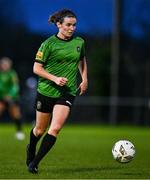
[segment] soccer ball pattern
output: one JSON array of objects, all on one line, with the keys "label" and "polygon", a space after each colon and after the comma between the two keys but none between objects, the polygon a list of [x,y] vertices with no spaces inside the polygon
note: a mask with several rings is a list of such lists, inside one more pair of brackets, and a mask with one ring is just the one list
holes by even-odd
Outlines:
[{"label": "soccer ball pattern", "polygon": [[130,141],[126,140],[120,140],[118,141],[117,141],[114,145],[112,149],[112,152],[114,159],[118,161],[118,162],[125,163],[129,162],[134,158],[135,154],[135,147]]}]

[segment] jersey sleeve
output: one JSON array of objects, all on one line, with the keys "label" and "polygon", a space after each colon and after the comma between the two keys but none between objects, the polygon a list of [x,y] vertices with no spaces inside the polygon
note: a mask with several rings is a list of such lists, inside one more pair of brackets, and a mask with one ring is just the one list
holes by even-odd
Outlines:
[{"label": "jersey sleeve", "polygon": [[81,49],[80,60],[84,60],[83,59],[85,56],[85,41],[83,41]]},{"label": "jersey sleeve", "polygon": [[46,44],[46,40],[44,43],[42,43],[36,54],[36,56],[35,61],[39,63],[44,64],[45,63],[47,59],[50,54],[49,47],[47,43]]}]

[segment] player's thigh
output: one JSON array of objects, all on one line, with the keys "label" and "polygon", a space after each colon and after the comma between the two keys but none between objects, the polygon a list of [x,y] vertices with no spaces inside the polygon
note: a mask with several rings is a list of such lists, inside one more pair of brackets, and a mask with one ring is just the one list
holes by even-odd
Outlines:
[{"label": "player's thigh", "polygon": [[56,106],[55,104],[53,111],[53,115],[50,127],[50,129],[56,128],[57,129],[61,129],[61,128],[65,122],[68,117],[70,111],[70,107],[63,105],[61,105],[57,104]]},{"label": "player's thigh", "polygon": [[0,115],[5,111],[6,107],[5,103],[4,103],[0,101]]},{"label": "player's thigh", "polygon": [[16,103],[14,103],[10,105],[9,108],[9,112],[11,117],[17,119],[21,118],[21,113],[20,106]]},{"label": "player's thigh", "polygon": [[45,113],[37,111],[36,112],[36,122],[35,127],[38,129],[44,130],[48,127],[51,117],[51,113]]}]

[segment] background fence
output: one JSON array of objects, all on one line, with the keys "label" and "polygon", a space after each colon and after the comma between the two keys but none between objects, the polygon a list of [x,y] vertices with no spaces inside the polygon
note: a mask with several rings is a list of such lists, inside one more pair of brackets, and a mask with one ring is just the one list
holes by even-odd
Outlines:
[{"label": "background fence", "polygon": [[[48,37],[57,31],[55,27],[49,26],[47,23],[48,16],[57,10],[66,7],[72,9],[77,15],[78,19],[77,30],[77,34],[83,37],[86,42],[86,53],[88,65],[89,88],[84,97],[77,97],[74,109],[70,116],[70,121],[109,123],[111,124],[128,123],[132,124],[149,125],[149,108],[150,86],[150,55],[149,51],[150,47],[150,0],[97,0],[91,1],[87,4],[86,0],[78,1],[74,0],[70,1],[61,0],[59,4],[53,3],[53,0],[47,0],[43,1],[35,0],[6,0],[0,0],[0,21],[1,25],[0,32],[0,56],[8,56],[13,59],[14,67],[18,73],[20,81],[21,97],[20,101],[25,122],[30,122],[35,118],[34,107],[35,90],[37,77],[33,74],[32,69],[35,55],[41,43]],[[34,8],[30,8],[29,4],[33,4]],[[6,121],[3,117],[1,121]]]}]

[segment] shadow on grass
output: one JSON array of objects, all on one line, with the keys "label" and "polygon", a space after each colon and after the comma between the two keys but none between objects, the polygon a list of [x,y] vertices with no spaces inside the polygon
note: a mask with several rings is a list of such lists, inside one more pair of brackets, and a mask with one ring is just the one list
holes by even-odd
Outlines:
[{"label": "shadow on grass", "polygon": [[[122,175],[128,176],[139,175],[140,176],[144,174],[139,172],[140,173],[135,172],[137,173],[133,172],[128,172],[126,173],[119,173]],[[150,177],[150,176],[149,172],[147,175]]]},{"label": "shadow on grass", "polygon": [[[113,170],[117,169],[118,171],[119,167],[110,167],[106,166],[108,167],[78,167],[72,168],[74,167],[68,168],[70,167],[66,167],[58,168],[57,166],[57,169],[54,169],[53,167],[52,172],[54,173],[58,173],[62,172],[66,173],[70,172],[68,173],[72,172],[70,173],[75,173],[84,172],[82,173],[87,172],[94,172],[98,171],[101,172],[99,171]],[[42,169],[42,171],[47,171],[43,169]],[[51,169],[51,167],[48,168]]]}]

